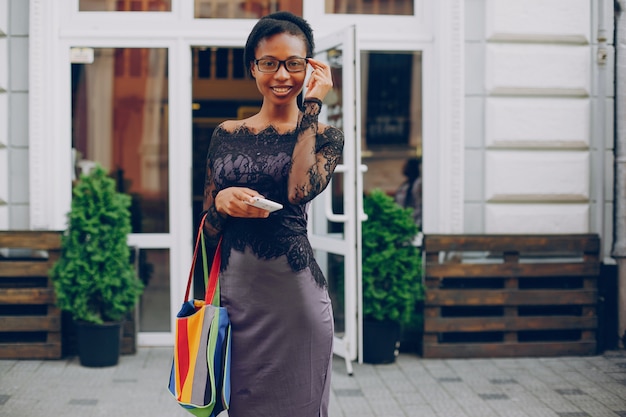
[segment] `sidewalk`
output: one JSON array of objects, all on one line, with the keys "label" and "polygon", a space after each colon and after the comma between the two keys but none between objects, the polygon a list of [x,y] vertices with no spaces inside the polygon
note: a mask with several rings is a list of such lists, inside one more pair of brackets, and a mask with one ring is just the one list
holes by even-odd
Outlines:
[{"label": "sidewalk", "polygon": [[[548,358],[435,360],[404,354],[392,365],[354,365],[354,376],[347,376],[344,360],[336,357],[334,363],[330,417],[619,417],[626,417],[626,350],[609,351],[601,356]],[[24,360],[0,360],[0,417],[83,417],[100,416],[123,417],[193,416],[177,405],[166,389],[172,352],[171,348],[140,348],[138,354],[122,356],[117,366],[108,368],[86,368],[79,365],[77,357],[56,361]]]}]

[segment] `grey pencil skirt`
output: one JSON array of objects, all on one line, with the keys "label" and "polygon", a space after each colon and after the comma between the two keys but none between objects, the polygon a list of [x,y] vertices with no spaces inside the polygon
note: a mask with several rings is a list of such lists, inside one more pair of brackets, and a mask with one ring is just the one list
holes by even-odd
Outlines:
[{"label": "grey pencil skirt", "polygon": [[247,247],[244,253],[234,250],[230,254],[227,269],[220,274],[221,303],[228,311],[232,326],[231,401],[228,417],[328,417],[332,355],[333,331],[333,315],[331,303],[327,290],[316,283],[309,269],[293,272],[284,255],[270,260],[260,259]]}]

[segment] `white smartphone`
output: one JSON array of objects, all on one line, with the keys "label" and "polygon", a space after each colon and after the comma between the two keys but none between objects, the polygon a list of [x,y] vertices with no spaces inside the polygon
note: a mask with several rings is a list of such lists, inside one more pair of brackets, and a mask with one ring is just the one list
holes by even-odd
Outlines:
[{"label": "white smartphone", "polygon": [[283,208],[282,204],[257,196],[258,197],[253,197],[253,201],[248,203],[253,206],[272,212]]}]

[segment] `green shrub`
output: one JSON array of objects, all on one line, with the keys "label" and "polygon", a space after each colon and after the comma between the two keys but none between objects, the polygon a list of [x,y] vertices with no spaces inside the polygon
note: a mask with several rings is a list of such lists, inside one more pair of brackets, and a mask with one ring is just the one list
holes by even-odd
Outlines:
[{"label": "green shrub", "polygon": [[120,321],[135,306],[143,288],[130,261],[130,249],[127,243],[127,237],[131,230],[129,205],[131,201],[129,196],[116,191],[114,179],[108,177],[102,166],[97,166],[88,174],[82,175],[72,191],[73,198],[68,216],[68,227],[62,237],[61,255],[51,271],[59,309],[72,313],[72,319],[100,324],[107,321]]},{"label": "green shrub", "polygon": [[420,250],[411,243],[419,232],[411,216],[411,209],[403,209],[389,196],[380,190],[373,190],[364,200],[364,210],[369,218],[362,225],[363,307],[364,318],[382,321],[390,320],[406,324],[413,321],[417,302],[425,297],[421,278],[421,263]]}]

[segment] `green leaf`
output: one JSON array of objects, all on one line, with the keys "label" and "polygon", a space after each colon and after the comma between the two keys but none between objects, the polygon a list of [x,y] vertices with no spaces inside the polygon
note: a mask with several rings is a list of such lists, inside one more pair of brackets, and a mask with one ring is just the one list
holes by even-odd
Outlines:
[{"label": "green leaf", "polygon": [[364,200],[364,210],[368,217],[367,221],[363,223],[362,232],[363,311],[366,318],[378,320],[392,320],[406,323],[415,322],[416,306],[419,301],[423,300],[424,292],[422,281],[421,255],[419,249],[411,244],[419,231],[412,218],[410,209],[405,209],[396,204],[392,197],[379,190],[373,190]]},{"label": "green leaf", "polygon": [[134,308],[143,290],[143,286],[130,262],[130,251],[127,245],[127,237],[132,230],[130,220],[130,197],[116,191],[114,179],[108,177],[102,166],[98,166],[86,175],[82,175],[73,189],[71,209],[67,216],[69,226],[62,236],[61,255],[52,268],[51,273],[57,298],[57,304],[60,309],[70,312],[74,319],[96,323],[121,320],[128,312]]}]

